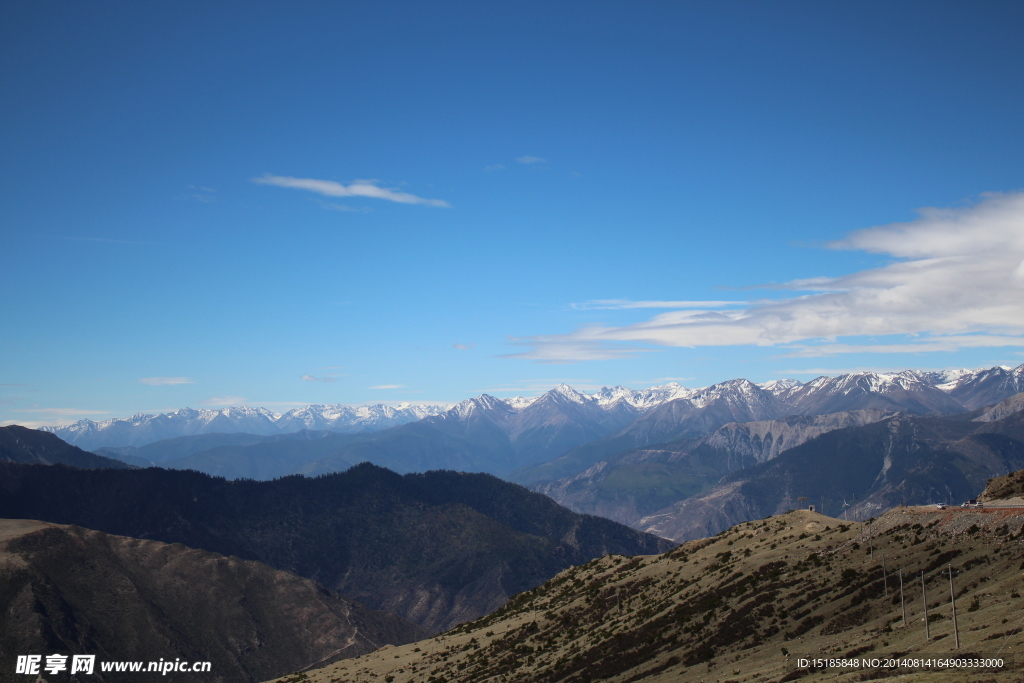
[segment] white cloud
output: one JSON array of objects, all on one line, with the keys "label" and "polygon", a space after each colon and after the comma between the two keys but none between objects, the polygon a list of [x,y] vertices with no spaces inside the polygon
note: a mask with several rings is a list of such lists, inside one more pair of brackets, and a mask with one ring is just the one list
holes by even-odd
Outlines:
[{"label": "white cloud", "polygon": [[184,377],[148,377],[146,378],[140,378],[140,382],[151,386],[164,385],[174,385],[195,383],[194,380]]},{"label": "white cloud", "polygon": [[244,397],[236,396],[215,396],[201,402],[202,405],[214,407],[225,407],[242,405],[246,403],[246,399]]},{"label": "white cloud", "polygon": [[406,385],[392,384],[386,384],[384,385],[378,385],[367,387],[370,389],[375,389],[386,390],[406,388]]},{"label": "white cloud", "polygon": [[908,368],[902,367],[861,366],[850,368],[825,368],[791,369],[774,373],[784,377],[796,375],[835,376],[850,374],[873,373],[895,373],[904,371]]},{"label": "white cloud", "polygon": [[23,414],[34,419],[17,419],[0,422],[0,426],[18,425],[33,429],[37,429],[44,426],[61,426],[71,424],[81,419],[91,417],[98,417],[109,415],[111,411],[67,408],[41,408],[37,406],[32,408],[14,409],[9,412]]},{"label": "white cloud", "polygon": [[339,378],[335,376],[331,376],[317,377],[307,374],[303,374],[300,379],[304,381],[319,382],[337,382]]},{"label": "white cloud", "polygon": [[[564,362],[620,357],[646,349],[638,345],[681,347],[736,345],[776,346],[800,344],[791,355],[804,357],[859,352],[913,352],[1024,345],[1024,193],[987,194],[975,205],[952,209],[922,209],[917,220],[858,230],[831,244],[829,248],[859,250],[892,256],[895,263],[834,278],[817,277],[789,282],[781,288],[810,293],[753,302],[734,310],[681,310],[662,313],[645,322],[624,326],[590,326],[568,334],[533,337],[512,342],[533,348],[512,356],[544,362]],[[874,337],[909,334],[906,343],[836,343],[839,337]]]},{"label": "white cloud", "polygon": [[475,348],[476,344],[474,343],[467,344],[457,343],[453,343],[453,347],[458,350],[469,350]]},{"label": "white cloud", "polygon": [[491,172],[503,170],[506,168],[503,164],[494,164],[492,165],[488,165],[484,167],[485,172]]},{"label": "white cloud", "polygon": [[749,302],[739,301],[636,301],[611,299],[609,300],[594,300],[581,303],[571,303],[571,307],[578,310],[618,310],[652,308],[676,309],[713,308],[731,306],[748,305]]},{"label": "white cloud", "polygon": [[305,190],[332,197],[364,197],[373,198],[408,204],[417,204],[438,207],[450,207],[449,203],[442,200],[422,198],[411,194],[398,191],[394,189],[379,187],[376,180],[355,180],[349,186],[334,181],[277,176],[269,174],[251,180],[256,183],[288,188]]},{"label": "white cloud", "polygon": [[795,349],[788,353],[782,354],[782,357],[797,358],[824,357],[847,353],[911,353],[934,352],[951,352],[966,348],[982,348],[1016,346],[1024,346],[1024,337],[997,335],[958,335],[954,336],[911,337],[912,341],[902,343],[880,344],[826,344],[802,346],[798,345],[785,347]]},{"label": "white cloud", "polygon": [[516,161],[521,164],[531,165],[534,164],[546,163],[546,159],[540,157],[525,155],[517,158]]},{"label": "white cloud", "polygon": [[41,408],[36,407],[28,409],[21,409],[13,411],[57,417],[74,417],[92,415],[102,415],[109,414],[109,411],[105,411],[65,408]]}]

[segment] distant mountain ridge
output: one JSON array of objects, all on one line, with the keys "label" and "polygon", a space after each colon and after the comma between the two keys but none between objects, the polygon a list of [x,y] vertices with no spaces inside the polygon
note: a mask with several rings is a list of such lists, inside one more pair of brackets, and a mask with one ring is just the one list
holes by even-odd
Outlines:
[{"label": "distant mountain ridge", "polygon": [[40,428],[55,434],[67,442],[88,450],[106,447],[141,446],[166,439],[212,433],[242,433],[264,436],[308,430],[321,430],[343,432],[373,431],[412,422],[447,410],[451,404],[403,404],[395,405],[378,404],[374,405],[308,405],[279,414],[262,407],[239,406],[216,409],[201,409],[183,408],[173,412],[156,415],[140,413],[128,418],[117,418],[104,421],[81,420],[71,425]]},{"label": "distant mountain ridge", "polygon": [[[508,415],[525,411],[540,401],[558,393],[575,403],[622,416],[632,410],[636,418],[673,403],[668,411],[702,413],[717,402],[735,412],[731,421],[774,419],[790,414],[820,414],[859,409],[897,409],[923,414],[965,411],[995,403],[1024,390],[1024,364],[1015,368],[1003,367],[969,370],[925,371],[909,370],[897,373],[854,373],[832,377],[822,376],[805,383],[787,378],[757,384],[738,378],[706,387],[688,388],[674,382],[639,390],[619,386],[605,387],[591,393],[579,392],[563,384],[538,397],[486,398],[492,410],[499,402]],[[161,440],[208,433],[244,433],[264,436],[308,430],[321,430],[348,433],[381,430],[434,416],[459,417],[479,408],[485,395],[456,404],[341,405],[311,404],[279,414],[265,408],[244,406],[197,410],[189,408],[157,415],[140,413],[131,417],[102,421],[82,420],[70,425],[41,427],[88,451],[103,447],[141,446]],[[680,439],[679,429],[671,426],[666,430],[653,430],[651,439],[627,445],[634,447],[656,442],[667,436]],[[710,428],[693,426],[705,434],[723,423]],[[652,423],[666,417],[658,413]],[[738,420],[745,411],[750,417]]]}]

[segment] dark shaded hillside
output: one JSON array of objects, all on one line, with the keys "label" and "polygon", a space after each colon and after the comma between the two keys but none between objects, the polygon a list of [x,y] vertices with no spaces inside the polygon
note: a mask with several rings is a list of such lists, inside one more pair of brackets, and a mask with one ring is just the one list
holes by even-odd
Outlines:
[{"label": "dark shaded hillside", "polygon": [[31,429],[16,425],[0,427],[0,461],[43,465],[62,464],[82,468],[111,468],[122,469],[130,467],[123,462],[91,453],[66,443],[52,433]]},{"label": "dark shaded hillside", "polygon": [[607,520],[572,513],[547,498],[488,475],[440,471],[402,476],[366,463],[343,473],[311,478],[295,476],[268,482],[227,481],[195,472],[152,469],[127,471],[91,470],[0,464],[0,517],[36,519],[83,526],[115,534],[177,543],[262,562],[314,579],[375,609],[386,609],[436,631],[497,609],[510,595],[539,584],[562,569],[610,553],[631,555],[661,552],[672,544]]},{"label": "dark shaded hillside", "polygon": [[705,492],[679,502],[641,520],[635,526],[680,541],[712,535],[741,521],[756,519],[801,506],[797,498],[806,497],[808,503],[824,504],[826,513],[864,519],[900,504],[957,503],[976,496],[990,478],[1024,467],[1024,413],[1018,412],[998,421],[976,422],[954,418],[923,417],[900,414],[873,424],[830,432],[780,454],[776,459],[724,476],[719,484]]},{"label": "dark shaded hillside", "polygon": [[572,477],[536,485],[535,489],[574,511],[602,516],[629,525],[678,501],[700,493],[718,483],[723,476],[774,458],[780,453],[829,431],[872,423],[887,416],[881,411],[860,410],[821,416],[789,416],[779,420],[730,423],[703,437],[653,445],[616,454]]},{"label": "dark shaded hillside", "polygon": [[[315,582],[261,564],[176,545],[110,535],[74,526],[59,526],[28,520],[0,520],[0,681],[26,680],[25,675],[15,675],[15,653],[95,654],[98,661],[176,659],[212,662],[211,672],[201,678],[210,681],[257,681],[333,658],[359,656],[386,644],[402,644],[427,636],[426,630],[385,612],[376,612],[331,593]],[[131,680],[196,681],[195,674],[131,674]],[[125,680],[126,674],[104,674],[98,665],[89,680]]]},{"label": "dark shaded hillside", "polygon": [[402,473],[435,469],[496,472],[508,470],[501,455],[488,444],[481,445],[455,435],[443,433],[425,420],[375,432],[354,434],[308,430],[279,435],[263,436],[247,434],[200,434],[155,442],[138,448],[130,447],[100,449],[101,453],[134,462],[131,458],[142,458],[169,469],[189,469],[227,478],[268,480],[295,474],[313,475],[345,471],[357,462],[369,462]]},{"label": "dark shaded hillside", "polygon": [[114,458],[137,458],[153,463],[160,463],[189,456],[197,452],[206,451],[222,446],[243,446],[275,440],[273,436],[265,436],[243,433],[210,433],[177,437],[158,441],[139,446],[104,447],[95,449],[95,453]]}]

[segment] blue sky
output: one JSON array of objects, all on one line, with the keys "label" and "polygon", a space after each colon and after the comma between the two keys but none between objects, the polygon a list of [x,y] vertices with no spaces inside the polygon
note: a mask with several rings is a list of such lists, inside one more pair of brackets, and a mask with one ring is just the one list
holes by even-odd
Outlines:
[{"label": "blue sky", "polygon": [[0,422],[47,424],[243,402],[283,410],[295,404],[457,400],[486,391],[502,396],[535,393],[556,384],[649,386],[674,378],[692,387],[741,376],[756,381],[870,369],[971,367],[1024,362],[1024,125],[1024,5],[1012,2],[515,2],[5,3],[0,11],[2,269],[0,273]]}]

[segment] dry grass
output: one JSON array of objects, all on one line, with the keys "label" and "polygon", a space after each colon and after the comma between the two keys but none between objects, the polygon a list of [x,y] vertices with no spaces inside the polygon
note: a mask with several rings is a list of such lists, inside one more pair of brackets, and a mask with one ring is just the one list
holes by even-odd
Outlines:
[{"label": "dry grass", "polygon": [[[794,659],[802,655],[855,656],[944,654],[954,653],[947,564],[953,566],[961,652],[1024,654],[1024,633],[1017,627],[1024,616],[1024,544],[1021,539],[1024,510],[945,511],[923,508],[898,508],[871,523],[850,523],[802,510],[736,526],[714,538],[688,543],[664,555],[632,558],[610,556],[564,572],[537,589],[516,596],[500,611],[438,637],[401,647],[387,647],[361,657],[277,680],[328,683],[574,682],[611,681],[738,683],[795,680]],[[1016,683],[1023,679],[1018,669],[993,672],[898,672],[901,681]],[[855,681],[880,679],[888,671],[815,672],[798,678],[802,681]],[[932,620],[930,641],[925,637],[920,578],[924,571]],[[898,571],[903,571],[907,626],[903,626]]]}]

